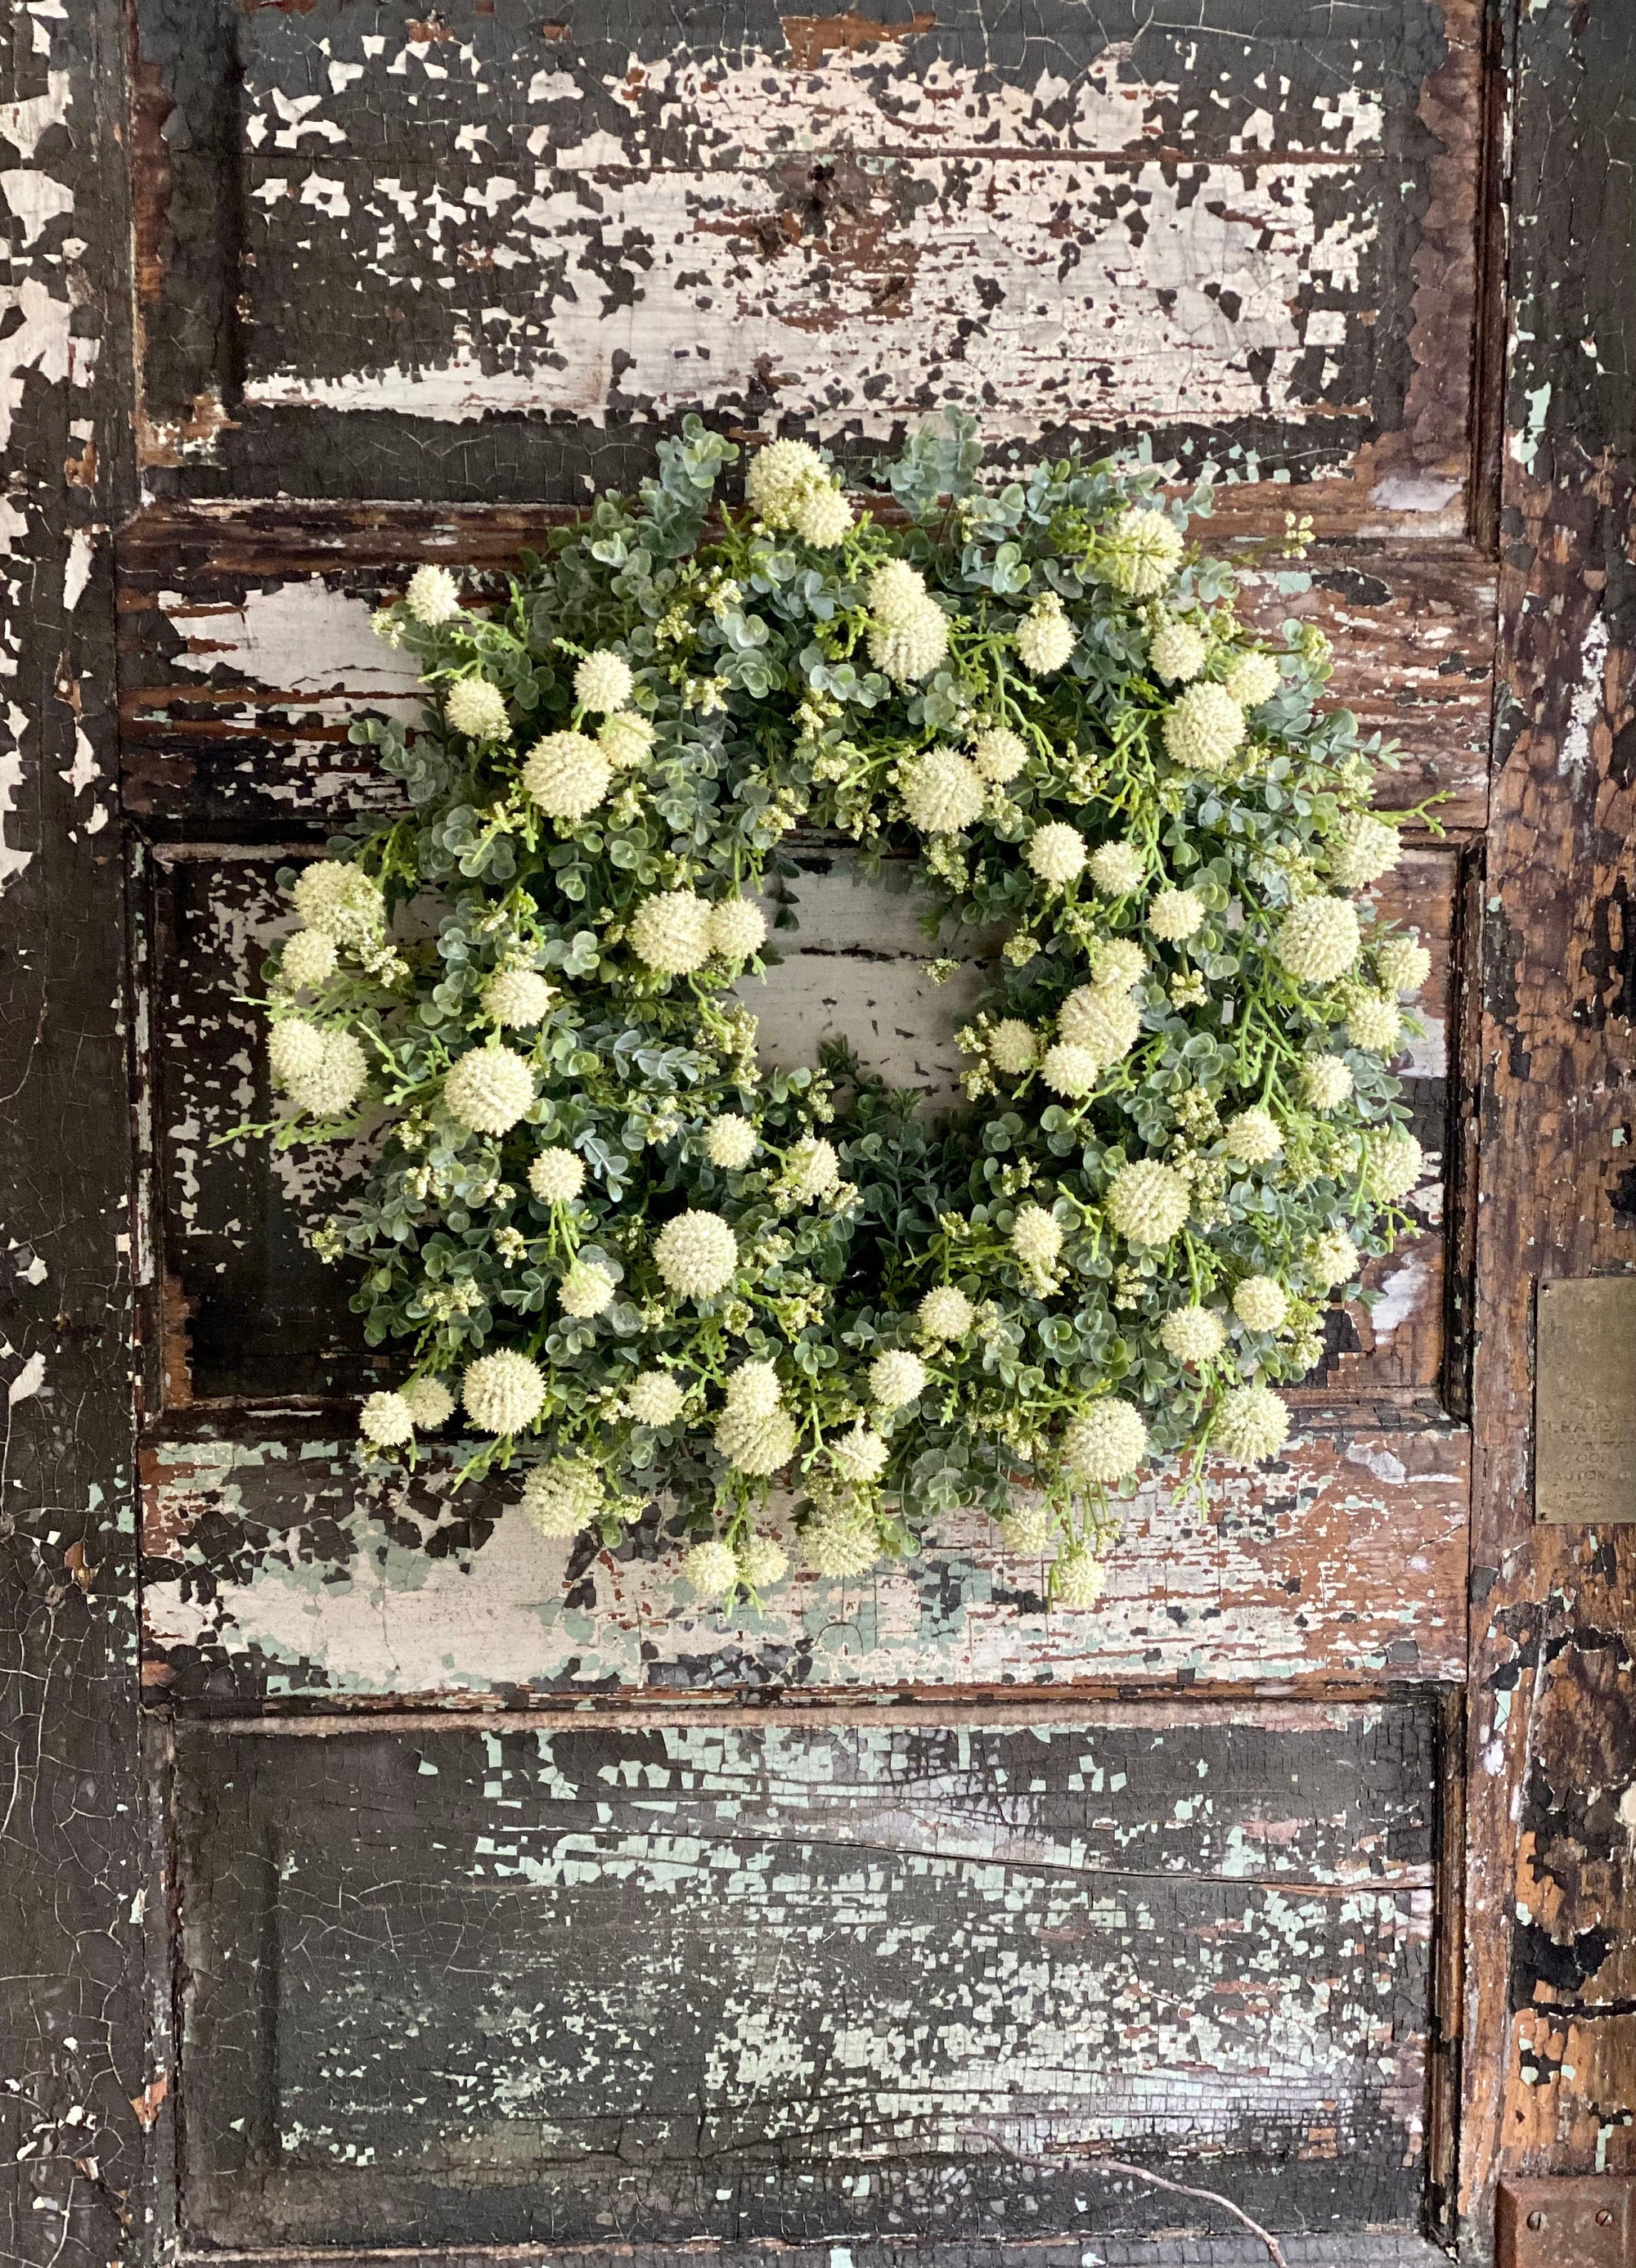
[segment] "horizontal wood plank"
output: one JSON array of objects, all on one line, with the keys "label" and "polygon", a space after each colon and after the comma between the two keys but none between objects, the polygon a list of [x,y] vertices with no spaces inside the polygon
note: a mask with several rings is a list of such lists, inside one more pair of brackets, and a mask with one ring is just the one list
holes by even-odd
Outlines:
[{"label": "horizontal wood plank", "polygon": [[838,1727],[350,1734],[313,1742],[182,1728],[179,1736],[188,2212],[195,2235],[228,2242],[539,2241],[807,2239],[916,2228],[978,2238],[1014,2224],[1124,2234],[1213,2223],[1210,2205],[1087,2178],[1086,2151],[1155,2160],[1293,2228],[1415,2227],[1420,2155],[1435,1739],[1425,1710],[1400,1705],[1333,1712],[1323,1723],[1013,1729]]}]

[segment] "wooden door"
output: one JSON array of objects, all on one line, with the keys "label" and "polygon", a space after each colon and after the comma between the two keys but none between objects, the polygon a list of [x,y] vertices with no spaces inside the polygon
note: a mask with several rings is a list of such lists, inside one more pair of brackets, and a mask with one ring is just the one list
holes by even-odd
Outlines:
[{"label": "wooden door", "polygon": [[[1533,1318],[1537,1285],[1630,1268],[1630,504],[1636,406],[1620,269],[1635,238],[1636,38],[1622,11],[1461,0],[1206,0],[1184,11],[962,4],[895,18],[461,0],[423,17],[338,0],[72,0],[20,16],[9,108],[11,549],[18,601],[0,802],[11,1296],[4,1548],[15,1703],[5,1849],[18,1884],[7,2103],[19,2256],[68,2262],[199,2255],[792,2249],[838,2268],[927,2246],[954,2260],[1486,2262],[1501,2179],[1621,2170],[1636,2102],[1627,1875],[1636,1801],[1628,1550],[1619,1528],[1532,1520]],[[644,1530],[616,1551],[542,1541],[497,1487],[363,1477],[350,1443],[379,1361],[298,1234],[317,1166],[229,1140],[266,1079],[247,989],[281,919],[276,871],[394,794],[347,728],[416,698],[369,615],[424,559],[496,573],[595,487],[630,482],[680,416],[817,438],[856,459],[950,405],[1023,448],[1133,439],[1224,479],[1220,520],[1242,533],[1312,515],[1309,571],[1254,594],[1334,640],[1337,696],[1406,744],[1400,806],[1443,798],[1389,889],[1435,950],[1427,1035],[1403,1064],[1430,1165],[1420,1222],[1296,1396],[1298,1440],[1264,1472],[1217,1475],[1208,1518],[1144,1495],[1099,1614],[1058,1613],[979,1518],[949,1520],[923,1560],[844,1584],[800,1576],[755,1616],[679,1607]],[[827,1028],[936,1094],[954,1060],[913,921],[808,844],[798,946],[763,1012],[770,1046],[804,1055]]]}]

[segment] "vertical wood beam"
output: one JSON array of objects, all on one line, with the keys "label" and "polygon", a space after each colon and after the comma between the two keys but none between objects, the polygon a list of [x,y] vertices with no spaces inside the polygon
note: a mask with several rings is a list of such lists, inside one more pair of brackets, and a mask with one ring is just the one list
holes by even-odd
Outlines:
[{"label": "vertical wood beam", "polygon": [[1474,1507],[1462,2193],[1464,2257],[1491,2258],[1493,2184],[1507,2176],[1636,2170],[1636,1532],[1533,1525],[1533,1314],[1541,1281],[1636,1269],[1636,925],[1631,864],[1636,829],[1636,16],[1624,0],[1521,0],[1511,20],[1512,163],[1508,240],[1509,351],[1501,494],[1501,673],[1486,880],[1475,1414],[1478,1455]]},{"label": "vertical wood beam", "polygon": [[0,167],[5,174],[11,243],[0,282],[0,438],[9,471],[0,514],[0,1906],[6,1938],[0,1992],[0,2207],[8,2259],[86,2268],[140,2253],[144,2129],[155,2093],[142,2033],[138,1773],[136,1762],[136,1575],[129,1335],[129,1138],[110,531],[130,501],[130,357],[121,13],[106,0],[75,0],[70,8],[14,9],[0,57]]}]

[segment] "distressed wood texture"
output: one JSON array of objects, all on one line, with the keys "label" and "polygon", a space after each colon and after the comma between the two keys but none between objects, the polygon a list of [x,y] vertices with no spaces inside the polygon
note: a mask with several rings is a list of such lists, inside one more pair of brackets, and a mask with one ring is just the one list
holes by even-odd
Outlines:
[{"label": "distressed wood texture", "polygon": [[177,1744],[187,2207],[193,2239],[228,2244],[806,2239],[915,2232],[954,2241],[1051,2230],[1233,2232],[1223,2209],[1095,2172],[1099,2152],[1202,2182],[1279,2229],[1416,2229],[1421,2186],[1437,1738],[1427,1710],[1402,1705],[1058,1724],[691,1725],[182,1731]]},{"label": "distressed wood texture", "polygon": [[1636,1268],[1636,1174],[1631,1166],[1636,971],[1630,858],[1636,832],[1636,17],[1625,6],[1524,7],[1515,31],[1510,394],[1502,522],[1502,696],[1488,858],[1476,1401],[1479,1455],[1474,1507],[1464,2197],[1470,2257],[1485,2258],[1496,2176],[1636,2169],[1636,1537],[1629,1528],[1532,1525],[1533,1313],[1538,1283]]},{"label": "distressed wood texture", "polygon": [[324,0],[284,9],[140,0],[137,13],[138,278],[144,364],[144,458],[157,482],[181,491],[577,500],[584,476],[618,477],[647,427],[696,409],[730,423],[785,420],[843,444],[889,436],[941,405],[971,407],[995,438],[1145,427],[1186,461],[1218,457],[1254,490],[1296,480],[1338,524],[1459,535],[1466,524],[1480,117],[1480,0],[1372,0],[1339,12],[1320,0],[1212,0],[1168,23],[1133,0],[1028,15],[968,0],[885,24],[704,4],[677,12],[632,0],[544,26],[516,0],[477,0],[410,22]]},{"label": "distressed wood texture", "polygon": [[129,357],[120,9],[85,0],[11,9],[0,55],[0,1162],[4,1258],[0,1280],[0,1904],[6,1939],[0,1986],[0,2223],[7,2261],[94,2268],[130,2254],[143,2213],[144,2127],[167,2080],[146,2057],[136,1734],[134,1445],[129,1394],[129,1139],[122,1013],[122,891],[118,836],[111,526],[131,504]]},{"label": "distressed wood texture", "polygon": [[[282,835],[357,810],[394,810],[396,792],[346,740],[349,725],[362,714],[415,716],[418,681],[404,659],[372,636],[369,615],[422,558],[498,572],[541,535],[545,516],[513,511],[444,512],[236,505],[152,511],[125,533],[121,548],[121,659],[125,810],[148,831],[165,837]],[[1353,709],[1363,725],[1404,742],[1403,766],[1382,778],[1382,806],[1406,808],[1439,796],[1438,821],[1453,830],[1480,829],[1485,818],[1495,595],[1492,565],[1464,545],[1398,548],[1339,541],[1321,546],[1309,563],[1310,588],[1290,591],[1271,572],[1249,578],[1245,612],[1271,632],[1291,616],[1322,626],[1336,647],[1333,699]],[[1232,533],[1199,521],[1200,541]]]}]

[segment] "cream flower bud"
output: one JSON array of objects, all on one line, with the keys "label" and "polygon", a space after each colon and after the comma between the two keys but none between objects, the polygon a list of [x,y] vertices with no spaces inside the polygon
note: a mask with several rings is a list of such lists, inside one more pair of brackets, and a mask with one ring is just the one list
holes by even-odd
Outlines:
[{"label": "cream flower bud", "polygon": [[739,1265],[738,1242],[728,1223],[712,1211],[690,1210],[675,1216],[660,1231],[653,1246],[654,1261],[662,1279],[675,1295],[696,1300],[716,1296],[731,1283]]},{"label": "cream flower bud", "polygon": [[339,1117],[349,1110],[367,1086],[368,1066],[361,1045],[350,1033],[317,1027],[298,1019],[289,1017],[274,1025],[269,1042],[269,1063],[277,1083],[298,1108],[321,1119]]},{"label": "cream flower bud", "polygon": [[1242,709],[1250,710],[1266,703],[1279,689],[1281,681],[1279,663],[1273,656],[1256,651],[1241,654],[1231,665],[1223,680],[1224,689]]},{"label": "cream flower bud", "polygon": [[546,816],[572,821],[584,817],[606,799],[614,777],[607,755],[598,742],[578,732],[566,731],[551,733],[537,742],[521,768],[522,784],[530,799]]},{"label": "cream flower bud", "polygon": [[984,792],[982,779],[972,762],[950,748],[934,748],[906,762],[901,769],[900,787],[908,817],[919,832],[931,835],[954,833],[971,825],[982,814]]},{"label": "cream flower bud", "polygon": [[805,442],[780,438],[763,446],[751,458],[745,476],[746,502],[769,528],[784,529],[792,526],[800,506],[819,486],[829,486],[829,471],[820,453]]},{"label": "cream flower bud", "polygon": [[783,1391],[774,1363],[760,1359],[743,1362],[726,1379],[724,1390],[727,1408],[759,1417],[769,1416],[782,1405]]},{"label": "cream flower bud", "polygon": [[317,860],[302,870],[290,893],[297,911],[310,929],[333,939],[339,946],[356,946],[373,940],[384,928],[385,910],[380,884],[357,865],[344,860]]},{"label": "cream flower bud", "polygon": [[1023,769],[1028,759],[1028,746],[1019,734],[1001,725],[984,728],[973,737],[970,760],[984,781],[997,784],[1006,784]]},{"label": "cream flower bud", "polygon": [[1276,1454],[1287,1440],[1291,1425],[1287,1408],[1279,1396],[1264,1385],[1253,1384],[1228,1390],[1218,1406],[1212,1443],[1223,1454],[1242,1462],[1259,1462]]},{"label": "cream flower bud", "polygon": [[1350,813],[1340,821],[1338,843],[1330,855],[1330,873],[1337,886],[1344,890],[1364,887],[1396,868],[1402,857],[1401,839],[1396,826],[1367,813]]},{"label": "cream flower bud", "polygon": [[1284,1148],[1283,1133],[1271,1113],[1258,1105],[1237,1114],[1228,1120],[1222,1135],[1222,1152],[1229,1158],[1250,1165],[1267,1163]]},{"label": "cream flower bud", "polygon": [[794,531],[814,549],[833,549],[840,544],[853,526],[853,512],[844,494],[827,481],[811,487],[796,506],[793,517]]},{"label": "cream flower bud", "polygon": [[1181,532],[1165,512],[1148,507],[1131,507],[1123,512],[1106,531],[1107,562],[1104,572],[1114,587],[1127,595],[1139,598],[1153,597],[1164,589],[1174,577],[1184,547]]},{"label": "cream flower bud", "polygon": [[634,689],[634,675],[628,663],[620,656],[607,650],[597,650],[580,659],[573,676],[573,691],[577,705],[599,715],[610,715],[624,709]]},{"label": "cream flower bud", "polygon": [[638,767],[647,762],[656,741],[655,728],[647,718],[636,711],[623,711],[605,718],[597,733],[597,743],[609,766],[615,771]]},{"label": "cream flower bud", "polygon": [[1056,1263],[1064,1244],[1064,1231],[1051,1213],[1037,1204],[1025,1204],[1017,1211],[1011,1233],[1011,1245],[1019,1260],[1028,1269],[1035,1270],[1048,1270]]},{"label": "cream flower bud", "polygon": [[511,727],[505,698],[497,688],[483,679],[468,677],[456,680],[446,689],[445,713],[450,728],[480,742],[508,738]]},{"label": "cream flower bud", "polygon": [[474,1131],[500,1136],[522,1119],[534,1100],[534,1074],[532,1066],[520,1056],[501,1045],[476,1048],[458,1058],[445,1076],[443,1093],[445,1105],[453,1118]]},{"label": "cream flower bud", "polygon": [[1395,995],[1365,994],[1347,1012],[1347,1031],[1353,1044],[1360,1049],[1386,1055],[1394,1051],[1401,1036],[1403,1021],[1401,1010]]},{"label": "cream flower bud", "polygon": [[545,1020],[556,998],[555,988],[537,972],[525,969],[504,969],[497,972],[483,988],[481,998],[485,1014],[505,1027],[534,1028]]},{"label": "cream flower bud", "polygon": [[780,1407],[768,1412],[728,1405],[714,1426],[714,1446],[732,1469],[753,1476],[766,1476],[777,1472],[790,1462],[797,1447],[798,1430],[793,1418]]},{"label": "cream flower bud", "polygon": [[1063,1042],[1090,1053],[1101,1068],[1118,1061],[1130,1052],[1140,1035],[1141,1004],[1116,983],[1098,983],[1078,988],[1064,1000],[1058,1016],[1058,1028]]},{"label": "cream flower bud", "polygon": [[1062,1457],[1065,1469],[1077,1476],[1096,1484],[1113,1484],[1136,1469],[1147,1452],[1147,1434],[1145,1421],[1133,1405],[1122,1399],[1109,1396],[1094,1403],[1089,1410],[1070,1422],[1063,1439]]},{"label": "cream flower bud", "polygon": [[1419,1182],[1425,1171],[1425,1158],[1419,1141],[1402,1127],[1373,1130],[1365,1139],[1362,1176],[1367,1191],[1378,1201],[1394,1203],[1409,1195]]},{"label": "cream flower bud", "polygon": [[289,1017],[273,1024],[267,1046],[269,1064],[276,1083],[288,1092],[293,1082],[303,1082],[317,1072],[323,1061],[326,1035],[324,1030],[298,1017]]},{"label": "cream flower bud", "polygon": [[1205,902],[1198,893],[1183,889],[1169,889],[1155,894],[1147,909],[1146,925],[1153,935],[1166,942],[1180,942],[1195,934],[1203,924],[1206,911]]},{"label": "cream flower bud", "polygon": [[1013,1506],[1008,1512],[999,1517],[997,1523],[1002,1548],[1008,1554],[1036,1556],[1043,1551],[1051,1535],[1052,1521],[1049,1506],[1037,1500]]},{"label": "cream flower bud", "polygon": [[614,1300],[616,1288],[613,1277],[599,1265],[575,1260],[569,1267],[558,1288],[559,1303],[564,1314],[581,1319],[590,1319],[605,1312]]},{"label": "cream flower bud", "polygon": [[755,1593],[764,1591],[781,1580],[788,1570],[788,1556],[779,1543],[770,1535],[758,1533],[748,1536],[739,1548],[737,1555],[739,1579],[744,1588]]},{"label": "cream flower bud", "polygon": [[1395,995],[1413,995],[1419,993],[1429,977],[1431,968],[1431,953],[1415,939],[1408,936],[1396,936],[1386,940],[1378,950],[1375,961],[1382,990]]},{"label": "cream flower bud", "polygon": [[1186,1223],[1192,1200],[1187,1182],[1172,1168],[1155,1160],[1140,1160],[1119,1168],[1110,1182],[1106,1207],[1114,1228],[1133,1246],[1162,1246],[1168,1243]]},{"label": "cream flower bud", "polygon": [[419,623],[429,628],[438,627],[455,616],[461,610],[460,590],[454,577],[446,568],[433,564],[424,564],[412,574],[405,590],[404,602],[410,615]]},{"label": "cream flower bud", "polygon": [[800,1543],[805,1563],[818,1574],[833,1579],[846,1579],[862,1573],[881,1557],[878,1534],[873,1520],[862,1515],[814,1521],[801,1533]]},{"label": "cream flower bud", "polygon": [[1106,1563],[1086,1546],[1075,1543],[1062,1551],[1051,1567],[1050,1594],[1053,1605],[1077,1610],[1088,1609],[1099,1604],[1103,1595],[1107,1579]]},{"label": "cream flower bud", "polygon": [[1219,1354],[1226,1343],[1227,1330],[1220,1318],[1214,1311],[1196,1306],[1172,1311],[1160,1324],[1160,1338],[1167,1351],[1177,1361],[1197,1365],[1211,1360]]},{"label": "cream flower bud", "polygon": [[1324,1113],[1334,1109],[1345,1102],[1353,1092],[1354,1083],[1352,1072],[1343,1058],[1329,1054],[1316,1054],[1306,1057],[1301,1067],[1301,1097],[1311,1108]]},{"label": "cream flower bud", "polygon": [[1018,625],[1016,642],[1019,657],[1031,674],[1037,676],[1056,674],[1069,661],[1077,643],[1077,632],[1055,593],[1042,597]]},{"label": "cream flower bud", "polygon": [[867,1486],[878,1480],[887,1466],[890,1454],[888,1443],[860,1421],[847,1432],[833,1439],[826,1445],[830,1462],[838,1476],[852,1485]]},{"label": "cream flower bud", "polygon": [[410,1406],[401,1392],[380,1391],[369,1395],[363,1403],[359,1418],[359,1431],[365,1440],[380,1447],[394,1447],[405,1443],[412,1437],[415,1422]]},{"label": "cream flower bud", "polygon": [[740,1576],[739,1561],[732,1547],[721,1539],[709,1539],[695,1544],[682,1555],[682,1572],[701,1600],[711,1602],[727,1598],[736,1590]]},{"label": "cream flower bud", "polygon": [[1065,1042],[1049,1048],[1041,1064],[1041,1079],[1054,1092],[1072,1100],[1088,1095],[1095,1087],[1104,1064],[1096,1054],[1085,1048]]},{"label": "cream flower bud", "polygon": [[1327,1292],[1341,1283],[1348,1282],[1358,1274],[1361,1257],[1354,1241],[1342,1230],[1330,1230],[1312,1241],[1304,1256],[1303,1264],[1308,1278],[1317,1290]]},{"label": "cream flower bud", "polygon": [[525,1478],[520,1503],[524,1514],[542,1535],[555,1540],[576,1535],[593,1520],[602,1506],[604,1494],[601,1481],[594,1468],[584,1461],[565,1459],[533,1466]]},{"label": "cream flower bud", "polygon": [[1087,858],[1086,840],[1076,828],[1064,822],[1050,822],[1036,829],[1028,843],[1025,857],[1031,870],[1050,886],[1060,887],[1073,880],[1085,867]]},{"label": "cream flower bud", "polygon": [[899,685],[911,684],[927,677],[947,653],[948,621],[928,592],[922,575],[904,561],[888,560],[870,576],[864,596],[871,619],[867,642],[871,663]]},{"label": "cream flower bud", "polygon": [[1148,974],[1149,963],[1141,948],[1130,939],[1116,939],[1099,941],[1093,948],[1090,956],[1093,981],[1097,987],[1130,990],[1139,985]]},{"label": "cream flower bud", "polygon": [[662,1427],[672,1424],[681,1413],[686,1400],[685,1391],[674,1377],[663,1371],[651,1370],[637,1373],[626,1388],[625,1398],[635,1420],[650,1427]]},{"label": "cream flower bud", "polygon": [[1301,900],[1282,918],[1274,942],[1274,952],[1286,971],[1299,981],[1321,984],[1336,981],[1354,965],[1360,954],[1361,940],[1356,909],[1348,900],[1321,895]]},{"label": "cream flower bud", "polygon": [[647,967],[666,974],[684,975],[701,968],[712,953],[711,905],[690,891],[682,889],[652,895],[640,903],[628,930],[632,951]]},{"label": "cream flower bud", "polygon": [[1006,1076],[1017,1077],[1031,1070],[1038,1059],[1039,1049],[1037,1035],[1027,1023],[1013,1017],[999,1020],[988,1036],[988,1054],[995,1068]]},{"label": "cream flower bud", "polygon": [[719,957],[732,963],[746,961],[761,949],[767,939],[767,923],[760,907],[750,898],[734,897],[713,904],[709,916],[709,931],[711,951]]},{"label": "cream flower bud", "polygon": [[337,962],[337,946],[333,938],[315,929],[301,929],[285,939],[281,950],[278,969],[278,983],[288,990],[308,990],[319,988],[333,975]]},{"label": "cream flower bud", "polygon": [[1097,889],[1104,895],[1116,897],[1129,895],[1141,886],[1146,870],[1142,857],[1132,845],[1119,840],[1102,843],[1089,859],[1090,874]]},{"label": "cream flower bud", "polygon": [[917,1398],[928,1381],[925,1367],[920,1358],[907,1350],[888,1350],[877,1356],[870,1367],[868,1375],[871,1395],[879,1406],[888,1410],[908,1405]]},{"label": "cream flower bud", "polygon": [[1205,774],[1220,772],[1242,742],[1246,732],[1244,712],[1222,686],[1208,682],[1193,686],[1179,696],[1164,718],[1163,734],[1167,754],[1179,767]]},{"label": "cream flower bud", "polygon": [[531,1192],[540,1202],[552,1204],[571,1203],[580,1192],[586,1181],[586,1167],[582,1160],[574,1151],[559,1145],[540,1151],[528,1167],[528,1182]]},{"label": "cream flower bud", "polygon": [[417,1431],[428,1432],[438,1430],[453,1414],[456,1405],[454,1397],[440,1380],[429,1376],[422,1376],[409,1381],[400,1390],[400,1397],[409,1409],[412,1421]]},{"label": "cream flower bud", "polygon": [[543,1409],[547,1388],[545,1377],[538,1365],[515,1351],[505,1350],[480,1357],[467,1366],[462,1378],[461,1396],[468,1418],[481,1431],[507,1436],[534,1422]]},{"label": "cream flower bud", "polygon": [[741,1116],[727,1113],[711,1121],[705,1131],[705,1151],[711,1163],[725,1170],[741,1170],[748,1165],[758,1145],[758,1137],[754,1124]]},{"label": "cream flower bud", "polygon": [[1149,642],[1149,663],[1154,674],[1168,682],[1186,682],[1197,678],[1204,667],[1208,650],[1206,639],[1195,627],[1182,622],[1171,620],[1161,623]]},{"label": "cream flower bud", "polygon": [[815,1202],[836,1189],[840,1182],[839,1158],[831,1143],[821,1138],[807,1137],[795,1143],[787,1154],[782,1180],[785,1187],[804,1202]]},{"label": "cream flower bud", "polygon": [[976,1310],[969,1296],[954,1285],[938,1285],[927,1292],[920,1301],[916,1314],[922,1333],[933,1341],[960,1341],[969,1334],[976,1320]]},{"label": "cream flower bud", "polygon": [[1260,1273],[1243,1278],[1233,1294],[1233,1310],[1248,1329],[1261,1333],[1275,1332],[1283,1325],[1288,1311],[1287,1295],[1276,1279]]}]

